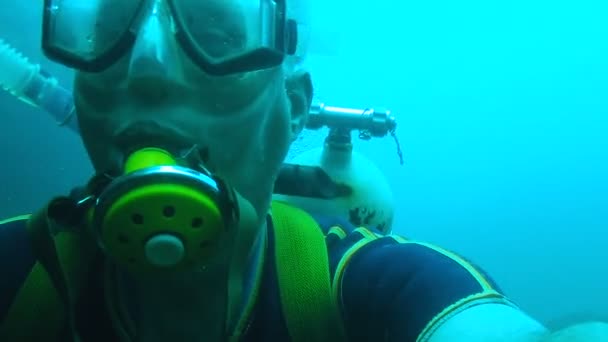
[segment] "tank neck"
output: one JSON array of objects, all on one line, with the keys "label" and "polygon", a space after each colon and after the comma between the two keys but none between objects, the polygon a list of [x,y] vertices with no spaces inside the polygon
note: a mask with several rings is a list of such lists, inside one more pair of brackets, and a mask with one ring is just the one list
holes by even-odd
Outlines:
[{"label": "tank neck", "polygon": [[322,154],[322,166],[329,167],[343,168],[350,164],[352,160],[352,156],[353,146],[351,140],[350,131],[346,130],[332,129],[325,140],[325,142]]}]

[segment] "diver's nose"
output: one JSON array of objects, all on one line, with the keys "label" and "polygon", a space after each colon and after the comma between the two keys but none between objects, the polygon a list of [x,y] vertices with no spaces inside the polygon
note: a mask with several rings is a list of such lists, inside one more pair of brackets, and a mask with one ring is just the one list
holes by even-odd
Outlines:
[{"label": "diver's nose", "polygon": [[177,46],[174,38],[170,33],[170,17],[166,8],[164,8],[161,1],[155,0],[149,15],[144,21],[138,32],[130,58],[129,64],[128,75],[130,80],[143,79],[150,81],[152,79],[165,80],[169,80],[180,77],[180,72],[179,61],[177,55]]}]

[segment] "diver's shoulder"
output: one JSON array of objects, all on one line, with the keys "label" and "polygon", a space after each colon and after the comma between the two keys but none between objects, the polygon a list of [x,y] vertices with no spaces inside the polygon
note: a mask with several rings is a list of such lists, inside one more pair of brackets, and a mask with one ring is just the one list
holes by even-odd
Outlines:
[{"label": "diver's shoulder", "polygon": [[312,215],[317,222],[325,237],[329,255],[330,266],[332,274],[336,271],[340,262],[347,256],[351,256],[355,254],[360,254],[360,250],[375,246],[378,241],[396,241],[391,238],[382,234],[377,230],[363,226],[356,226],[349,221],[339,216],[326,216]]},{"label": "diver's shoulder", "polygon": [[356,226],[345,220],[339,218],[315,217],[325,235],[329,253],[332,274],[338,273],[344,270],[347,265],[358,264],[363,267],[351,267],[351,269],[367,274],[377,267],[377,265],[398,264],[399,272],[404,272],[409,274],[427,266],[440,272],[431,272],[441,279],[441,274],[445,272],[462,273],[463,277],[485,287],[498,289],[497,285],[483,269],[462,255],[447,248],[428,242],[409,238],[405,236],[394,234],[384,234],[375,229],[362,226]]},{"label": "diver's shoulder", "polygon": [[364,230],[377,235],[382,236],[381,232],[375,229],[369,227],[363,226],[356,226],[352,223],[346,219],[340,216],[336,216],[318,215],[313,213],[311,215],[319,225],[321,229],[325,235],[332,233],[333,234],[340,232],[339,235],[343,236],[350,235],[354,233],[359,234]]}]

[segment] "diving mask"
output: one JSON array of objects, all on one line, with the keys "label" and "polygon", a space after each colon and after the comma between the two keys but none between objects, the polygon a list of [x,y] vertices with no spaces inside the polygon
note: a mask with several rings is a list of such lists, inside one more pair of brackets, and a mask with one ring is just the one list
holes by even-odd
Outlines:
[{"label": "diving mask", "polygon": [[297,46],[297,25],[295,21],[286,19],[285,0],[128,0],[44,0],[42,43],[43,51],[51,60],[82,71],[95,72],[103,71],[127,53],[134,45],[138,33],[150,18],[167,23],[168,28],[189,58],[206,73],[218,76],[264,69],[280,65],[286,55],[294,54]]},{"label": "diving mask", "polygon": [[236,229],[243,207],[248,216],[255,212],[250,204],[218,178],[203,170],[199,171],[178,165],[178,161],[165,150],[154,148],[146,148],[135,152],[127,158],[124,168],[124,174],[110,181],[96,197],[95,205],[88,210],[89,225],[103,251],[117,262],[132,270],[141,271],[174,270],[187,269],[204,263],[217,253],[231,229]]}]

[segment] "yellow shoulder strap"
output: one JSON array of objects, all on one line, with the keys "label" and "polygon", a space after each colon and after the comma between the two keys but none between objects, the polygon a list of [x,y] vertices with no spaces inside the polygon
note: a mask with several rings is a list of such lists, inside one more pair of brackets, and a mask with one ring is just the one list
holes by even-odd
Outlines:
[{"label": "yellow shoulder strap", "polygon": [[324,236],[316,221],[304,211],[275,200],[272,204],[272,212],[275,240],[275,256],[281,303],[288,330],[292,341],[297,342],[337,341],[344,340],[344,334],[342,324],[336,303],[336,299],[332,292],[330,277],[328,254]]},{"label": "yellow shoulder strap", "polygon": [[45,208],[29,218],[27,226],[33,248],[37,261],[16,296],[0,326],[0,341],[52,341],[57,339],[70,322],[71,306],[73,300],[78,294],[86,276],[86,272],[93,257],[94,246],[90,241],[83,239],[82,234],[70,232],[62,232],[53,236],[50,231]]},{"label": "yellow shoulder strap", "polygon": [[[273,202],[272,206],[275,240],[275,255],[281,303],[291,341],[300,342],[344,341],[344,332],[331,286],[328,255],[324,237],[320,228],[313,218],[303,211],[280,202]],[[79,291],[87,268],[90,264],[93,248],[88,241],[83,241],[78,234],[66,232],[51,237],[45,209],[29,218],[28,226],[35,253],[39,259],[19,292],[0,327],[0,341],[35,341],[54,340],[61,332],[70,317],[70,308],[73,299]]]}]

